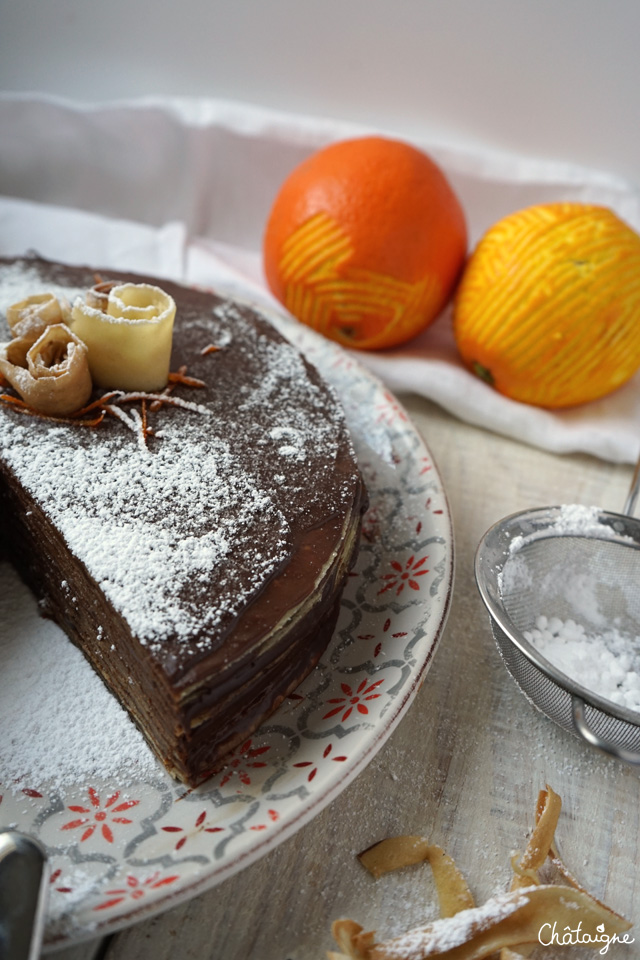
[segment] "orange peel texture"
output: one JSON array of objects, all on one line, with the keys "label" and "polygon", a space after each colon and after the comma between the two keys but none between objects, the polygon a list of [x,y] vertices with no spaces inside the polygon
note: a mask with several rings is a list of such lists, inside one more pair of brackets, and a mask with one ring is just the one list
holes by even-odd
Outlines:
[{"label": "orange peel texture", "polygon": [[454,308],[454,331],[458,348],[466,366],[508,397],[524,403],[550,408],[571,406],[604,397],[628,381],[640,367],[640,236],[607,208],[579,203],[555,203],[527,208],[508,216],[488,230],[469,259],[457,291]]},{"label": "orange peel texture", "polygon": [[337,142],[315,153],[292,172],[277,194],[267,224],[263,243],[265,276],[272,291],[294,316],[326,336],[348,346],[363,349],[387,348],[407,341],[431,323],[449,300],[463,265],[468,240],[463,210],[444,173],[427,155],[408,144],[379,136]]}]

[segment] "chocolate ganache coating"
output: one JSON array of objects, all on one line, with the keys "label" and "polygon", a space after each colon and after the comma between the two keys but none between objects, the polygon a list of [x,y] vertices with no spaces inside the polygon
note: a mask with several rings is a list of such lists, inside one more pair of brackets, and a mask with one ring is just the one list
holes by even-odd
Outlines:
[{"label": "chocolate ganache coating", "polygon": [[[366,496],[340,403],[316,369],[255,310],[204,291],[132,274],[100,270],[98,279],[159,284],[177,303],[171,370],[187,369],[182,382],[171,383],[170,400],[118,394],[107,401],[104,419],[94,426],[30,415],[7,402],[0,405],[0,515],[7,553],[49,613],[81,649],[131,715],[171,773],[191,784],[201,782],[236,744],[252,731],[313,668],[332,634],[344,582],[356,553]],[[29,295],[51,291],[72,301],[96,283],[96,270],[30,258],[0,260],[0,338],[8,339],[4,310]],[[107,392],[98,388],[92,398],[97,401]],[[149,427],[145,442],[141,423]]]}]

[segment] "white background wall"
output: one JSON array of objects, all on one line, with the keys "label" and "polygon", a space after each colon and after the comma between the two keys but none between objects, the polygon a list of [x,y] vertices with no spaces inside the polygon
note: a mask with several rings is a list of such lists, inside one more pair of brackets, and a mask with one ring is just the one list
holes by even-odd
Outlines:
[{"label": "white background wall", "polygon": [[640,182],[640,0],[107,0],[0,0],[0,91],[49,92],[85,102],[163,94],[226,97],[300,113],[335,117],[381,127],[392,132],[579,162]]}]

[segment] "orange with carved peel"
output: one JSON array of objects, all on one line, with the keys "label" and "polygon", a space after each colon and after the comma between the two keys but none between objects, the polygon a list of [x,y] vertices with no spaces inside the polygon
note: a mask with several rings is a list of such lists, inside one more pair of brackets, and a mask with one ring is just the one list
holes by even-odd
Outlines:
[{"label": "orange with carved peel", "polygon": [[317,152],[296,168],[282,185],[271,210],[264,238],[264,264],[267,280],[273,293],[299,320],[344,345],[367,350],[395,346],[413,337],[435,319],[450,297],[466,256],[467,239],[465,218],[460,204],[444,173],[426,154],[406,143],[382,137],[365,137],[337,142]]},{"label": "orange with carved peel", "polygon": [[531,207],[510,215],[490,228],[469,258],[454,301],[454,331],[460,354],[469,368],[509,398],[550,409],[576,405],[605,396],[627,382],[640,367],[640,236],[607,208],[579,203],[555,203]]}]

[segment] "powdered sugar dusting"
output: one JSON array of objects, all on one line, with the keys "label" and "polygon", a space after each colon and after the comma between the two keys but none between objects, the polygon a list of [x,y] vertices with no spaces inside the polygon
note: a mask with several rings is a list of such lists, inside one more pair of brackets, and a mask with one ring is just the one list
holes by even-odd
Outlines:
[{"label": "powdered sugar dusting", "polygon": [[[33,441],[33,422],[25,419],[3,423],[0,433],[3,456],[57,526],[71,550],[81,558],[115,608],[126,618],[143,643],[174,635],[188,637],[203,625],[202,612],[180,594],[182,586],[217,575],[227,580],[229,589],[219,593],[217,604],[209,604],[203,621],[207,627],[214,628],[224,613],[233,613],[244,600],[242,590],[233,588],[230,577],[221,569],[228,561],[231,545],[241,546],[258,582],[269,575],[283,556],[288,532],[287,521],[269,499],[237,466],[227,446],[213,436],[204,450],[189,443],[191,431],[171,423],[163,429],[163,438],[151,456],[132,442],[128,433],[114,435],[107,445],[97,432],[85,448],[76,445],[78,427],[64,426],[40,432],[37,445]],[[255,516],[260,514],[277,535],[270,551],[253,541]],[[210,530],[211,516],[216,516],[216,526]],[[177,507],[167,511],[167,503]]]},{"label": "powdered sugar dusting", "polygon": [[608,524],[602,522],[602,510],[596,506],[588,506],[577,504],[570,504],[560,506],[556,517],[550,525],[548,530],[537,530],[526,535],[518,535],[512,538],[509,547],[511,555],[517,554],[525,545],[550,534],[580,537],[596,537],[600,539],[620,539],[620,534]]},{"label": "powdered sugar dusting", "polygon": [[33,294],[49,292],[70,302],[82,291],[78,287],[65,287],[58,284],[47,284],[45,291],[39,272],[35,266],[5,267],[3,264],[0,268],[0,275],[2,282],[0,286],[0,311],[4,314],[9,306],[25,299]]},{"label": "powdered sugar dusting", "polygon": [[83,657],[56,625],[40,616],[35,600],[9,564],[0,563],[0,674],[2,678],[2,695],[0,699],[0,767],[3,784],[17,787],[50,784],[55,787],[69,786],[93,777],[108,777],[117,772],[121,783],[148,777],[157,772],[157,763],[138,730]]},{"label": "powdered sugar dusting", "polygon": [[[57,527],[66,542],[143,644],[156,646],[169,637],[192,642],[204,650],[221,622],[229,622],[284,562],[291,545],[291,495],[308,489],[308,501],[297,509],[312,510],[322,496],[318,476],[335,459],[345,427],[330,391],[314,382],[299,352],[286,342],[274,342],[232,305],[224,304],[209,315],[182,316],[176,321],[202,335],[202,342],[223,344],[222,350],[204,358],[199,348],[193,362],[206,372],[207,391],[175,391],[171,396],[179,408],[164,407],[151,419],[155,434],[148,450],[141,442],[140,415],[135,403],[122,396],[113,401],[118,416],[96,430],[52,424],[4,410],[0,411],[0,455]],[[42,290],[44,285],[32,267],[4,266],[0,266],[1,308]],[[77,291],[46,282],[46,290],[71,297]],[[237,400],[227,379],[242,370]],[[331,495],[346,499],[351,492],[337,487]],[[207,589],[215,581],[215,593]]]},{"label": "powdered sugar dusting", "polygon": [[510,894],[498,895],[480,906],[464,910],[452,917],[435,920],[427,926],[410,931],[384,944],[385,956],[402,960],[422,960],[431,956],[440,955],[464,944],[479,930],[483,930],[495,925],[510,916],[528,903],[526,887],[518,895]]},{"label": "powdered sugar dusting", "polygon": [[595,534],[602,536],[615,536],[614,532],[600,521],[602,511],[598,507],[575,504],[562,506],[553,526],[554,531],[558,533],[569,533],[575,536],[583,535],[587,536]]}]

